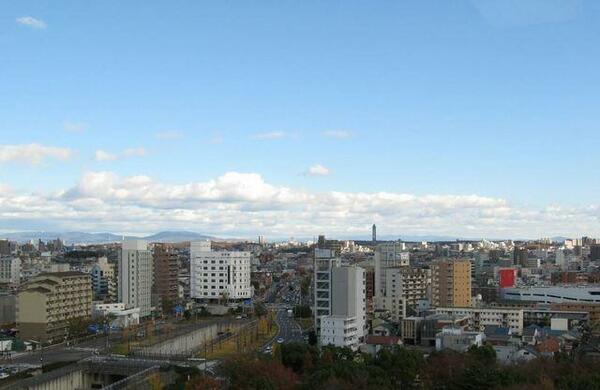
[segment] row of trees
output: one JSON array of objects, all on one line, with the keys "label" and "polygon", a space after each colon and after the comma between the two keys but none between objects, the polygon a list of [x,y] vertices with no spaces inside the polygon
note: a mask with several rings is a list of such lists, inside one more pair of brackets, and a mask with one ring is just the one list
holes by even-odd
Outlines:
[{"label": "row of trees", "polygon": [[590,361],[576,360],[561,354],[553,359],[537,359],[527,363],[506,366],[497,363],[495,351],[489,346],[473,348],[463,354],[449,351],[433,353],[425,359],[421,353],[403,348],[381,351],[374,357],[342,348],[327,347],[320,350],[313,346],[302,344],[284,344],[277,348],[272,356],[242,356],[225,363],[221,369],[230,389],[278,389],[282,390],[301,389],[350,389],[354,390],[369,389],[407,389],[414,388],[437,389],[581,389],[600,389],[600,366]]}]

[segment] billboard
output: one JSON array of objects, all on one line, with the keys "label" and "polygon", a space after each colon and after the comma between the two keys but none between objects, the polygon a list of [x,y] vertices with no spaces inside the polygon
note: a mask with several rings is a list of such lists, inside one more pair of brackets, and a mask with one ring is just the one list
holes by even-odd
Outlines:
[{"label": "billboard", "polygon": [[499,284],[500,288],[506,288],[515,287],[517,275],[517,270],[513,268],[507,268],[505,269],[501,269],[497,272],[499,272]]}]

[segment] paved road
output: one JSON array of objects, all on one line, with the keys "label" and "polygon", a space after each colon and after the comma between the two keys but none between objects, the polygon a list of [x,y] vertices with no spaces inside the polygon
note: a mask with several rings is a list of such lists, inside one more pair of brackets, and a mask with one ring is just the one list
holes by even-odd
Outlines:
[{"label": "paved road", "polygon": [[279,330],[276,336],[261,348],[262,353],[271,349],[274,343],[303,343],[305,342],[302,331],[300,326],[293,317],[288,317],[287,310],[284,308],[279,308],[277,313],[276,320],[279,327]]},{"label": "paved road", "polygon": [[37,351],[21,353],[9,359],[1,360],[0,365],[21,364],[34,364],[38,365],[43,364],[48,364],[58,362],[74,361],[83,359],[94,355],[94,348],[69,348],[62,345],[49,347]]}]

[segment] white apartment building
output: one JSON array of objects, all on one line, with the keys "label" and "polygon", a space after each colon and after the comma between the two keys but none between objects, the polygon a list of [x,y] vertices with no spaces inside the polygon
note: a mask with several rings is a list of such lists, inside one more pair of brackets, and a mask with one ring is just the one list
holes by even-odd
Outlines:
[{"label": "white apartment building", "polygon": [[356,317],[330,315],[321,317],[321,322],[320,345],[324,346],[331,345],[338,347],[348,347],[355,351],[359,348],[359,333],[360,324],[358,324]]},{"label": "white apartment building", "polygon": [[356,327],[356,338],[361,342],[366,332],[366,282],[364,269],[356,266],[342,266],[339,258],[334,256],[333,252],[328,249],[315,249],[314,256],[314,298],[315,328],[317,335],[321,336],[321,319],[327,317],[335,317],[338,322],[340,318],[353,318],[353,322]]},{"label": "white apartment building", "polygon": [[20,282],[21,260],[17,257],[2,257],[0,260],[0,284],[18,285]]},{"label": "white apartment building", "polygon": [[340,266],[332,269],[331,282],[331,315],[340,317],[353,318],[356,326],[356,335],[359,341],[362,342],[367,331],[366,318],[366,285],[365,272],[363,268],[356,266]]},{"label": "white apartment building", "polygon": [[148,247],[147,242],[142,240],[129,240],[123,242],[118,265],[118,283],[119,281],[118,295],[119,301],[125,304],[125,308],[133,308],[140,307],[140,317],[146,317],[150,315],[152,310],[151,299],[151,294],[153,270],[153,263],[152,254]]},{"label": "white apartment building", "polygon": [[378,245],[375,252],[374,257],[375,266],[374,285],[375,304],[377,309],[382,309],[384,304],[384,300],[386,289],[386,277],[385,273],[387,268],[409,266],[410,262],[410,256],[409,252],[405,251],[406,247],[405,243],[401,242],[392,242]]},{"label": "white apartment building", "polygon": [[523,309],[498,307],[476,308],[446,307],[435,308],[435,314],[444,314],[454,316],[469,316],[469,327],[477,331],[483,331],[486,326],[497,326],[510,328],[513,334],[521,335],[523,331]]},{"label": "white apartment building", "polygon": [[252,256],[250,252],[234,251],[213,251],[209,241],[190,242],[190,296],[195,299],[210,300],[219,300],[223,298],[230,300],[242,300],[252,298],[253,291],[251,284],[251,262]]},{"label": "white apartment building", "polygon": [[331,286],[332,268],[340,266],[341,260],[337,257],[335,257],[333,251],[326,249],[317,249],[314,250],[313,284],[314,298],[314,308],[315,330],[319,335],[320,323],[320,317],[331,315]]},{"label": "white apartment building", "polygon": [[423,269],[413,269],[406,267],[385,268],[386,282],[386,290],[383,299],[383,308],[389,311],[393,321],[399,321],[407,316],[407,308],[415,308],[419,300],[428,298],[428,289],[431,283],[431,275],[429,270]]}]

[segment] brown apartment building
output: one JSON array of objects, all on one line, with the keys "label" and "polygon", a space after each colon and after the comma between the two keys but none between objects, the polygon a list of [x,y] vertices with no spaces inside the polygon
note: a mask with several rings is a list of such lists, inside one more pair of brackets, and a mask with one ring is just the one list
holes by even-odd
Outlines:
[{"label": "brown apartment building", "polygon": [[154,282],[153,293],[159,297],[162,303],[164,309],[168,309],[164,305],[177,303],[178,297],[178,254],[171,245],[165,244],[155,244],[153,249],[154,273]]},{"label": "brown apartment building", "polygon": [[87,318],[91,316],[92,295],[91,280],[89,274],[77,272],[57,272],[55,273],[43,273],[33,278],[19,288],[17,300],[17,326],[21,338],[25,340],[33,340],[41,342],[53,342],[62,341],[67,335],[69,321],[78,318]]},{"label": "brown apartment building", "polygon": [[433,307],[466,307],[471,306],[471,264],[469,260],[437,260],[432,265],[432,303]]}]

